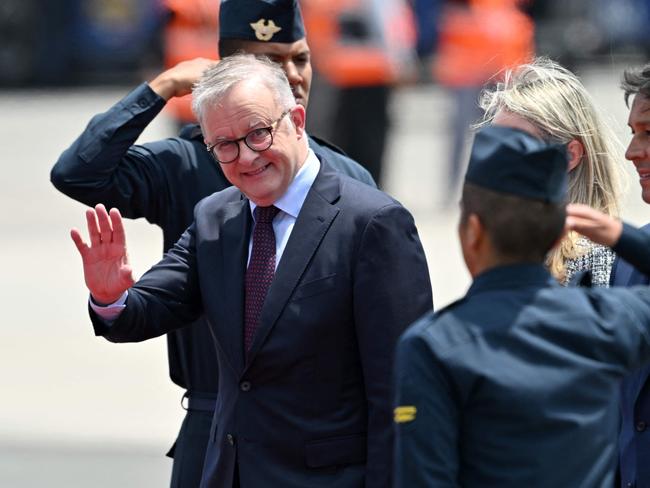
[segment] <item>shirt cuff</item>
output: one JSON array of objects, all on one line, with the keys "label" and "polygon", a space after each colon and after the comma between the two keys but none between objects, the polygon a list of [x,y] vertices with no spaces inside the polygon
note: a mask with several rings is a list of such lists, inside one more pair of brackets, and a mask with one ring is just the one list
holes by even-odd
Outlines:
[{"label": "shirt cuff", "polygon": [[107,322],[111,322],[117,319],[126,305],[126,301],[128,297],[128,291],[125,291],[120,297],[120,298],[111,304],[104,306],[96,304],[93,300],[91,296],[89,296],[89,305],[94,312],[102,319]]}]

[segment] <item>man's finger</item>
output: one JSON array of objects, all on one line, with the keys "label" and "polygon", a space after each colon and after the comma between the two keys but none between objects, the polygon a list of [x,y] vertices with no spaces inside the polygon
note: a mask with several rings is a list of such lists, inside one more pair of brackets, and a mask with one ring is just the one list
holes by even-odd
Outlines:
[{"label": "man's finger", "polygon": [[578,231],[583,230],[589,230],[596,229],[600,227],[599,223],[594,221],[591,219],[573,215],[566,220],[571,223],[571,228]]},{"label": "man's finger", "polygon": [[572,216],[587,217],[592,217],[597,214],[595,210],[588,206],[583,204],[568,204],[567,207],[567,214]]},{"label": "man's finger", "polygon": [[111,223],[113,231],[112,242],[124,246],[126,245],[125,231],[124,228],[120,212],[117,208],[112,208],[109,213]]},{"label": "man's finger", "polygon": [[70,235],[76,247],[83,258],[88,249],[88,245],[84,241],[78,229],[74,228],[70,231]]},{"label": "man's finger", "polygon": [[92,208],[85,211],[86,218],[88,231],[89,234],[90,244],[93,248],[99,246],[101,239],[100,233],[95,212]]},{"label": "man's finger", "polygon": [[124,283],[128,283],[128,286],[131,287],[135,282],[133,278],[133,273],[132,268],[128,265],[124,265],[120,270],[120,276],[122,280]]},{"label": "man's finger", "polygon": [[95,210],[97,215],[97,219],[99,226],[100,234],[102,243],[110,243],[112,240],[112,228],[108,213],[105,208],[103,204],[97,204]]}]

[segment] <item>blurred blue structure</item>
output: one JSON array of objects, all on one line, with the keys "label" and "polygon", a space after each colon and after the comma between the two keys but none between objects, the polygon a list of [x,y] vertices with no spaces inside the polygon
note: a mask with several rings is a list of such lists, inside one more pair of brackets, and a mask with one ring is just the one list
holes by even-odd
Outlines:
[{"label": "blurred blue structure", "polygon": [[109,82],[113,81],[130,82],[125,76],[134,75],[136,71],[148,64],[161,63],[161,47],[160,34],[165,12],[159,0],[58,0],[54,2],[34,0],[1,0],[0,5],[0,85],[9,86],[65,84],[96,81]]},{"label": "blurred blue structure", "polygon": [[650,21],[650,0],[533,0],[530,5],[530,11],[536,23],[537,53],[552,57],[568,67],[572,67],[582,62],[597,59],[604,56],[616,55],[647,56],[650,52],[650,31],[647,27]]},{"label": "blurred blue structure", "polygon": [[419,59],[426,59],[434,53],[438,42],[438,25],[440,17],[440,13],[444,0],[412,0],[412,6],[416,23],[416,30],[417,34],[416,49]]},{"label": "blurred blue structure", "polygon": [[150,62],[156,56],[160,65],[160,54],[162,50],[162,42],[160,32],[164,10],[159,0],[83,0],[76,3],[76,21],[73,27],[74,51],[74,61],[80,73],[88,79],[93,79],[99,74],[103,80],[114,73],[132,73]]},{"label": "blurred blue structure", "polygon": [[[112,82],[131,83],[143,67],[162,65],[161,33],[167,14],[160,0],[0,0],[0,86],[50,85],[80,83]],[[537,53],[549,56],[570,67],[580,63],[611,55],[650,56],[650,0],[527,0],[527,10],[535,20]],[[446,3],[465,3],[461,0],[410,0],[418,23],[418,53],[423,60],[435,52],[438,19],[441,6]]]}]

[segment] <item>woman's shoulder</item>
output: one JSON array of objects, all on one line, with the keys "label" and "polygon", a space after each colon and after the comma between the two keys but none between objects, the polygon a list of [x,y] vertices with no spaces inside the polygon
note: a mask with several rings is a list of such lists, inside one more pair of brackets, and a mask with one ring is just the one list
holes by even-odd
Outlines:
[{"label": "woman's shoulder", "polygon": [[582,271],[590,271],[592,286],[597,287],[608,287],[612,268],[616,255],[610,248],[593,242],[586,238],[580,237],[576,242],[577,254],[575,257],[567,259],[565,263],[566,273],[563,284],[568,284],[575,273]]}]

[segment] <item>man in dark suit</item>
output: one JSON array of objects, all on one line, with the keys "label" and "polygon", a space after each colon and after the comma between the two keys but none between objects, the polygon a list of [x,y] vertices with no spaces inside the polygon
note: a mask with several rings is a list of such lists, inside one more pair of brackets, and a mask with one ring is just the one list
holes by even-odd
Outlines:
[{"label": "man in dark suit", "polygon": [[463,190],[459,235],[463,256],[474,281],[464,298],[437,313],[424,316],[399,341],[396,356],[396,422],[395,478],[398,487],[484,487],[488,486],[511,487],[611,487],[616,475],[617,392],[622,377],[650,359],[650,289],[586,289],[561,287],[543,265],[547,251],[561,239],[565,221],[566,149],[562,146],[549,145],[522,131],[493,125],[476,134]]},{"label": "man in dark suit", "polygon": [[[135,141],[170,99],[187,95],[205,68],[214,64],[214,60],[194,59],[167,70],[148,83],[143,83],[105,113],[95,116],[81,135],[60,157],[51,172],[52,183],[63,193],[92,207],[98,203],[117,208],[128,218],[145,218],[162,229],[164,250],[169,249],[193,220],[193,208],[200,199],[231,185],[205,148],[203,135],[197,124],[187,125],[177,137],[136,146]],[[204,319],[200,318],[194,326],[170,332],[167,336],[170,378],[185,391],[188,409],[176,441],[168,454],[174,458],[171,488],[194,488],[199,484],[218,388],[216,351]],[[223,0],[220,9],[219,51],[222,59],[238,51],[268,55],[284,69],[297,102],[307,108],[312,76],[309,50],[299,7],[295,0]],[[321,141],[309,136],[309,145],[317,156],[325,158],[334,169],[373,186],[374,182],[366,169]],[[261,41],[251,24],[258,25],[258,19],[264,19],[277,29]]]},{"label": "man in dark suit", "polygon": [[137,341],[164,334],[205,314],[218,348],[220,385],[201,487],[317,486],[390,487],[392,435],[390,416],[392,360],[396,339],[406,326],[433,306],[426,261],[411,215],[397,202],[377,190],[331,171],[326,159],[319,160],[309,148],[304,130],[305,109],[296,104],[283,72],[276,65],[247,56],[231,56],[208,70],[194,91],[194,105],[209,150],[234,186],[200,201],[195,210],[195,221],[160,262],[133,285],[118,209],[112,209],[109,216],[101,205],[87,212],[90,247],[75,229],[71,234],[83,258],[86,282],[92,295],[91,314],[96,332],[113,341]]},{"label": "man in dark suit", "polygon": [[[622,487],[633,486],[640,488],[650,488],[650,365],[639,369],[626,378],[621,385],[621,414],[622,420],[619,438],[619,468]],[[650,127],[650,64],[646,64],[643,68],[632,69],[625,71],[622,86],[624,90],[626,105],[633,96],[633,100],[628,119],[628,125],[632,132],[632,138],[625,153],[626,159],[632,161],[639,175],[643,201],[650,204],[650,138],[648,134]],[[611,286],[629,286],[650,283],[650,275],[636,269],[625,260],[618,258],[614,264],[610,281]],[[646,225],[643,230],[650,233],[650,225]]]}]

